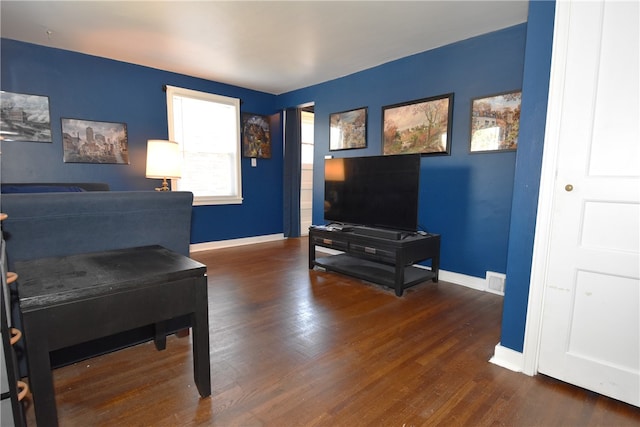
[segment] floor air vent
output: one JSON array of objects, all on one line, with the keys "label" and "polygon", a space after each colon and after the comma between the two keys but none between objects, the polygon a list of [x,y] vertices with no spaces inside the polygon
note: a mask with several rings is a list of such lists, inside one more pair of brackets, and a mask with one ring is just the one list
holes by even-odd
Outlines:
[{"label": "floor air vent", "polygon": [[506,276],[505,274],[487,271],[486,274],[486,291],[490,292],[495,294],[504,295],[504,292]]}]

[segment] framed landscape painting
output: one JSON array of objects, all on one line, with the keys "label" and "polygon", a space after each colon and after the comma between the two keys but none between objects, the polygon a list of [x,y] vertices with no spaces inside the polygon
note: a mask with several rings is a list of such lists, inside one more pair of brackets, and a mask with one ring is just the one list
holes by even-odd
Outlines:
[{"label": "framed landscape painting", "polygon": [[129,164],[127,126],[123,123],[100,122],[77,119],[61,118],[62,127],[64,162],[73,163],[98,163]]},{"label": "framed landscape painting", "polygon": [[470,152],[484,152],[517,150],[521,103],[521,91],[515,91],[479,98],[472,99],[470,147]]},{"label": "framed landscape painting", "polygon": [[383,107],[383,155],[390,155],[416,153],[432,155],[448,155],[450,151],[451,130],[453,106],[453,93],[452,93]]},{"label": "framed landscape painting", "polygon": [[49,100],[47,96],[32,95],[0,91],[0,137],[5,141],[20,141],[41,142],[52,143],[52,136],[50,123]]},{"label": "framed landscape painting", "polygon": [[366,148],[367,144],[367,108],[360,108],[352,110],[330,114],[330,150],[338,150]]}]

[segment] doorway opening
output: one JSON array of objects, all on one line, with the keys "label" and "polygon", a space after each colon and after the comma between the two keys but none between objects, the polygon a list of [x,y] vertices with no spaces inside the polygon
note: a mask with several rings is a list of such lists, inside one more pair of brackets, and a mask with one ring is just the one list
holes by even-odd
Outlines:
[{"label": "doorway opening", "polygon": [[314,106],[303,107],[301,113],[301,160],[300,205],[300,234],[304,236],[308,235],[309,228],[312,224],[313,184],[314,135]]}]

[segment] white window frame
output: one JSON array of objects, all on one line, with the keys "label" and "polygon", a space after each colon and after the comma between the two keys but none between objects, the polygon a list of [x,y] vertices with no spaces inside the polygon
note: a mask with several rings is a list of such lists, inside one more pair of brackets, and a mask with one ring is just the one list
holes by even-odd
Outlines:
[{"label": "white window frame", "polygon": [[[199,195],[194,193],[194,200],[193,205],[207,205],[238,204],[242,204],[241,159],[240,112],[240,100],[236,98],[219,95],[166,85],[166,89],[168,128],[169,139],[178,143],[184,159],[184,147],[181,141],[181,136],[176,134],[175,127],[173,97],[176,96],[206,101],[221,104],[233,106],[235,109],[235,122],[231,125],[235,126],[235,160],[234,165],[235,169],[234,174],[236,192],[231,195],[218,195],[210,194]],[[190,189],[181,187],[180,179],[174,179],[171,186],[178,191],[191,191]],[[189,168],[189,164],[185,162],[183,165],[183,170]]]}]

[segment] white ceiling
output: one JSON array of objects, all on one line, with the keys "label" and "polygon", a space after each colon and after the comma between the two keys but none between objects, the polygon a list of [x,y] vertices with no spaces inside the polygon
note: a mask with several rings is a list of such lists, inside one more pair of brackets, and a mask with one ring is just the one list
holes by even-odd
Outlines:
[{"label": "white ceiling", "polygon": [[1,0],[1,37],[108,58],[277,94],[313,85],[467,38],[526,22],[528,9],[528,1],[238,1],[15,1]]}]

